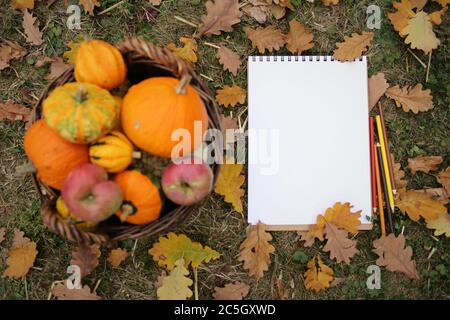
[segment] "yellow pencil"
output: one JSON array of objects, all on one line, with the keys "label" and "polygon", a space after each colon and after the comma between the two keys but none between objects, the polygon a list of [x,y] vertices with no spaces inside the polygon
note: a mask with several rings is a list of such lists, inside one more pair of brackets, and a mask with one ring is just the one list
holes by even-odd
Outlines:
[{"label": "yellow pencil", "polygon": [[391,209],[393,213],[395,208],[394,205],[394,200],[392,187],[391,180],[391,174],[392,174],[389,169],[388,160],[387,156],[386,149],[385,141],[382,128],[381,120],[379,115],[376,115],[376,121],[379,141],[381,145],[381,153],[383,162],[382,164],[384,168],[386,176],[388,198],[389,200],[389,204],[391,208]]}]

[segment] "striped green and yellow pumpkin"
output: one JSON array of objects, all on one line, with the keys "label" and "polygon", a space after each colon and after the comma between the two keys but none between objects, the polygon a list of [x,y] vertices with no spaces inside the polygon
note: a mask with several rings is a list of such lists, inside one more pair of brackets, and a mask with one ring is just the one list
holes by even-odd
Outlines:
[{"label": "striped green and yellow pumpkin", "polygon": [[134,151],[133,146],[129,140],[121,133],[117,131],[114,131],[109,133],[92,144],[89,149],[89,153],[91,162],[102,167],[108,172],[115,173],[125,170],[131,163],[134,158],[139,158],[141,153]]},{"label": "striped green and yellow pumpkin", "polygon": [[53,90],[43,103],[43,114],[48,126],[59,134],[63,138],[71,142],[76,143],[84,144],[93,142],[113,129],[117,122],[117,111],[116,100],[107,90],[103,89],[96,85],[85,83],[68,83]]}]

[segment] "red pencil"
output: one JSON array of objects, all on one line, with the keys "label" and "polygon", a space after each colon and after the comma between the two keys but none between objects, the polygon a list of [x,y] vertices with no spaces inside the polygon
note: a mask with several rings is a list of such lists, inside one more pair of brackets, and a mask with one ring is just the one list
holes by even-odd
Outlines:
[{"label": "red pencil", "polygon": [[372,198],[372,204],[373,212],[377,212],[377,199],[376,178],[376,171],[375,152],[374,147],[375,149],[374,134],[374,121],[373,117],[369,117],[370,142],[370,150],[371,172],[371,182],[372,186],[371,190]]}]

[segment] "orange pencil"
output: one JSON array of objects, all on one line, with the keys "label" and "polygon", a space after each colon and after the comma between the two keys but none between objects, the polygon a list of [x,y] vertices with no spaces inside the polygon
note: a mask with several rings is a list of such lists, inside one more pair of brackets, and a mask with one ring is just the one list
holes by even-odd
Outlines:
[{"label": "orange pencil", "polygon": [[377,148],[374,148],[375,157],[375,164],[376,182],[377,196],[379,213],[380,217],[381,231],[382,237],[386,236],[385,219],[384,215],[383,202],[382,194],[381,181],[378,161]]}]

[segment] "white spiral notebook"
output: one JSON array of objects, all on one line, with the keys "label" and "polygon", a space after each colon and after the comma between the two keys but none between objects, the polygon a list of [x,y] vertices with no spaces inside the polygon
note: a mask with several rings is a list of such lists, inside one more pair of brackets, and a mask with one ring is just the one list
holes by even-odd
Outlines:
[{"label": "white spiral notebook", "polygon": [[260,221],[268,225],[270,230],[306,230],[316,222],[316,217],[337,202],[349,202],[353,207],[353,211],[361,210],[361,229],[371,229],[371,192],[368,105],[367,59],[363,57],[352,62],[338,62],[327,56],[249,56],[248,61],[248,113],[249,117],[248,156],[248,222],[254,224]]}]

